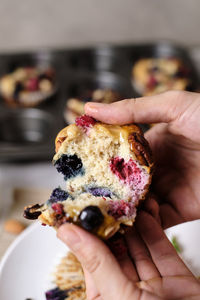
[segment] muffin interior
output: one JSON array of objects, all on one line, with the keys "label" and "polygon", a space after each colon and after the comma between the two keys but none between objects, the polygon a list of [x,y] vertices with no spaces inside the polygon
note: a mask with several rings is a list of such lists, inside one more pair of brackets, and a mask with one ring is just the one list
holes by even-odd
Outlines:
[{"label": "muffin interior", "polygon": [[[67,137],[61,146],[57,154],[54,156],[55,166],[59,169],[62,159],[65,155],[72,158],[72,160],[80,160],[82,166],[76,176],[72,176],[66,180],[66,189],[75,198],[83,193],[88,192],[94,195],[93,191],[98,188],[99,190],[98,196],[106,196],[106,189],[108,194],[110,193],[110,198],[116,201],[124,200],[129,202],[133,202],[137,204],[138,200],[141,199],[149,179],[149,174],[145,166],[140,164],[136,158],[134,153],[131,149],[128,140],[128,136],[131,130],[131,127],[127,126],[123,128],[117,125],[116,126],[98,123],[83,134],[82,129],[74,125],[70,125],[68,129]],[[74,137],[71,141],[70,135]],[[101,188],[103,194],[99,193]],[[64,172],[63,170],[63,175],[67,176]]]}]

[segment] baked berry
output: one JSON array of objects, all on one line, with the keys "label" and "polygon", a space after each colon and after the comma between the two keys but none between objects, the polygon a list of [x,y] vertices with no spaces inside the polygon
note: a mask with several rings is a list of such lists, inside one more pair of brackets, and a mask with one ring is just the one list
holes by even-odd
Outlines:
[{"label": "baked berry", "polygon": [[93,127],[95,125],[96,121],[95,119],[91,117],[86,115],[82,115],[82,116],[76,118],[75,122],[77,126],[81,127],[85,130],[87,130],[89,128]]},{"label": "baked berry", "polygon": [[15,88],[14,92],[13,97],[15,100],[18,100],[19,96],[19,94],[23,89],[23,87],[21,83],[19,82],[17,82]]},{"label": "baked berry", "polygon": [[158,82],[154,76],[152,74],[152,77],[151,75],[147,84],[147,87],[150,89],[155,87],[158,83]]},{"label": "baked berry", "polygon": [[59,186],[59,188],[54,189],[51,194],[50,197],[50,198],[47,202],[48,204],[52,204],[57,202],[60,201],[61,201],[61,202],[66,200],[68,198],[69,194],[66,191],[62,190]]},{"label": "baked berry", "polygon": [[131,159],[130,158],[128,162],[124,162],[126,161],[122,158],[117,157],[113,158],[112,157],[110,164],[111,171],[121,180],[125,183],[129,185],[135,185],[140,183],[141,181],[142,172],[138,167],[135,162]]},{"label": "baked berry", "polygon": [[111,198],[112,196],[112,191],[111,193],[110,189],[103,187],[88,187],[87,190],[87,192],[91,193],[93,196],[98,197],[98,196],[107,197]]},{"label": "baked berry", "polygon": [[79,216],[79,219],[82,227],[87,230],[90,231],[94,231],[92,230],[96,229],[103,223],[104,217],[99,207],[95,206],[86,206],[81,212]]},{"label": "baked berry", "polygon": [[124,173],[125,163],[124,159],[123,158],[115,157],[111,159],[110,166],[112,172],[121,180],[125,180],[126,177]]},{"label": "baked berry", "polygon": [[73,155],[62,155],[55,163],[56,168],[58,172],[63,174],[64,175],[64,179],[66,180],[72,177],[74,177],[80,174],[82,175],[83,173],[83,167],[81,159],[75,154]]},{"label": "baked berry", "polygon": [[45,293],[46,297],[46,300],[65,300],[67,296],[67,291],[59,289],[58,287],[55,288],[50,290]]},{"label": "baked berry", "polygon": [[45,79],[49,79],[49,75],[48,77],[47,74],[43,73],[41,75],[40,73],[38,77],[39,81]]},{"label": "baked berry", "polygon": [[26,219],[33,220],[37,219],[41,213],[42,212],[38,209],[40,209],[42,205],[37,204],[35,205],[26,207],[24,211],[24,214],[23,215]]},{"label": "baked berry", "polygon": [[136,209],[134,203],[123,201],[125,200],[122,200],[118,201],[110,201],[109,205],[109,209],[108,214],[113,216],[116,219],[118,219],[123,216],[129,217],[133,215],[136,211]]},{"label": "baked berry", "polygon": [[173,74],[173,77],[176,78],[182,78],[189,77],[189,73],[190,73],[189,69],[187,69],[187,68],[183,66],[179,68],[176,73]]},{"label": "baked berry", "polygon": [[159,67],[157,66],[153,66],[151,70],[152,72],[156,72],[159,71]]},{"label": "baked berry", "polygon": [[60,203],[53,203],[51,207],[52,207],[52,208],[55,212],[55,213],[59,215],[63,215],[64,213],[63,205]]},{"label": "baked berry", "polygon": [[38,90],[38,83],[39,83],[37,78],[30,78],[26,83],[26,87],[28,91],[34,91]]}]

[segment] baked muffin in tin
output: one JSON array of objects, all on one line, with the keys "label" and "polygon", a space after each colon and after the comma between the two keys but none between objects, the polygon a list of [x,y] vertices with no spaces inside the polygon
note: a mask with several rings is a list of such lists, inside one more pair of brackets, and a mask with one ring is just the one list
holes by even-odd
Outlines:
[{"label": "baked muffin in tin", "polygon": [[76,117],[78,117],[84,114],[84,106],[86,101],[98,102],[103,103],[108,103],[108,104],[122,99],[121,95],[117,92],[110,89],[95,89],[95,90],[88,92],[83,101],[81,98],[71,98],[67,100],[65,109],[64,114],[65,121],[69,124],[71,124],[75,122]]},{"label": "baked muffin in tin", "polygon": [[132,71],[132,81],[134,89],[140,94],[145,96],[157,94],[164,92],[168,90],[185,90],[189,87],[191,82],[190,77],[189,79],[190,74],[189,70],[180,59],[176,58],[144,58],[137,61],[134,65]]},{"label": "baked muffin in tin", "polygon": [[22,67],[16,69],[12,72],[3,76],[0,80],[0,91],[1,95],[7,104],[11,106],[18,107],[33,107],[44,101],[55,93],[56,89],[56,84],[55,73],[54,69],[50,68],[28,67]]}]

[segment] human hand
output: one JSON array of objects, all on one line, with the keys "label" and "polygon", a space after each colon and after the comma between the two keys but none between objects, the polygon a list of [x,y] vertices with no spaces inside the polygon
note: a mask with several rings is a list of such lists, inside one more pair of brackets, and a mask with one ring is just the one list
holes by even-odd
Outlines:
[{"label": "human hand", "polygon": [[[158,199],[164,199],[160,204],[160,214],[162,225],[165,228],[184,222],[200,218],[200,119],[200,94],[177,91],[171,91],[155,96],[124,100],[110,104],[88,103],[85,106],[85,113],[103,122],[113,124],[146,123],[161,123],[156,125],[147,132],[145,136],[149,142],[153,152],[156,166],[152,187],[154,192],[158,197]],[[149,210],[157,211],[155,200],[153,206],[151,201]]]},{"label": "human hand", "polygon": [[146,212],[141,211],[137,217],[135,227],[125,234],[125,242],[128,248],[128,252],[123,252],[119,257],[118,262],[107,246],[95,236],[72,224],[65,224],[60,227],[58,231],[58,237],[70,247],[81,263],[84,269],[86,282],[87,298],[89,300],[99,299],[104,300],[132,300],[183,299],[191,300],[200,299],[200,285],[197,279],[191,273],[180,259],[171,243],[169,242],[159,224],[151,215]]}]

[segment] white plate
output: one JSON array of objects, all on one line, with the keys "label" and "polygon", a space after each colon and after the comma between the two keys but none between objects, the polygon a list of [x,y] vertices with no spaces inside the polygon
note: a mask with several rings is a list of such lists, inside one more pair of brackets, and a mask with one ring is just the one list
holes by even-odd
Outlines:
[{"label": "white plate", "polygon": [[[45,300],[44,292],[49,288],[49,275],[52,271],[52,268],[60,256],[64,255],[67,251],[66,246],[56,238],[56,233],[53,229],[48,227],[42,228],[40,224],[36,223],[27,229],[18,237],[5,254],[0,266],[0,300],[25,300],[26,298],[30,298],[34,300]],[[166,231],[169,238],[176,236],[178,242],[183,250],[182,255],[185,261],[194,273],[195,275],[200,276],[200,254],[199,256],[200,242],[199,234],[200,232],[200,220],[179,225],[171,228]]]},{"label": "white plate", "polygon": [[57,239],[55,230],[47,226],[43,229],[39,223],[35,223],[23,232],[14,242],[9,248],[4,256],[0,265],[0,300],[24,300],[28,298],[35,300],[45,300],[45,292],[50,286],[50,274],[54,265],[59,256],[63,256],[67,252],[67,248],[61,241]]},{"label": "white plate", "polygon": [[178,225],[170,228],[166,230],[166,233],[169,239],[171,240],[174,235],[176,237],[182,251],[181,250],[180,256],[188,267],[193,273],[195,276],[199,277],[200,275],[200,220],[196,220],[196,221],[189,222]]}]

